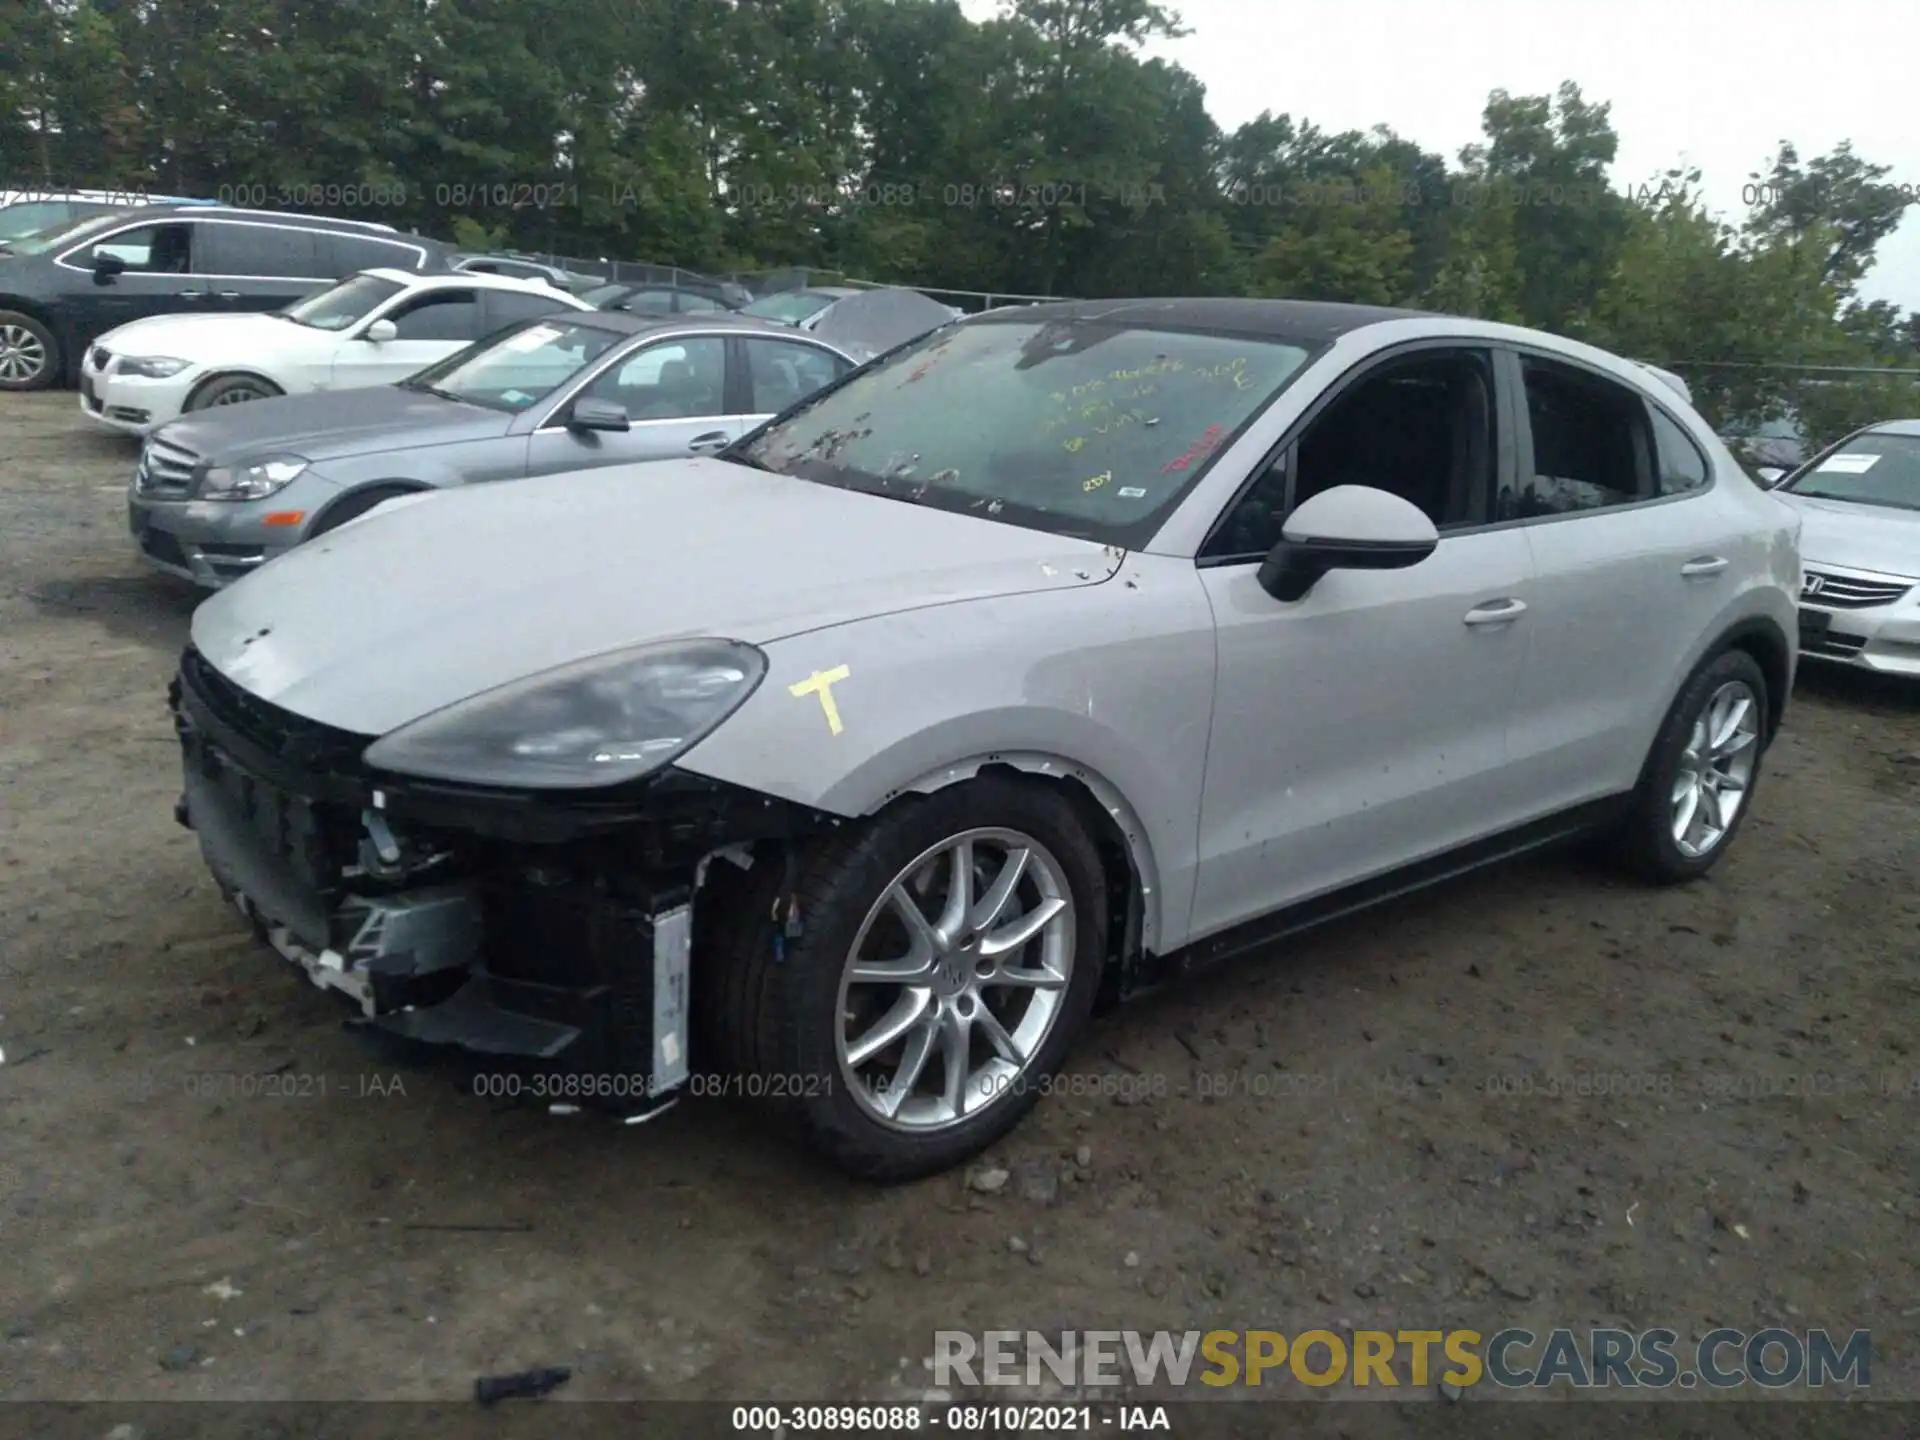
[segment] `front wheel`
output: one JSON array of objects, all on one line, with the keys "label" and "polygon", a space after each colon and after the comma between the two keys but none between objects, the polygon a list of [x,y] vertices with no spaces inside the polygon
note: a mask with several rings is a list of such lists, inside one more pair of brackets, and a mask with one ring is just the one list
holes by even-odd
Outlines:
[{"label": "front wheel", "polygon": [[1619,837],[1620,856],[1642,877],[1661,884],[1679,883],[1705,874],[1728,848],[1750,805],[1767,742],[1768,704],[1766,679],[1758,664],[1744,651],[1721,652],[1693,674],[1675,702],[1652,748],[1628,819]]},{"label": "front wheel", "polygon": [[60,352],[57,340],[46,326],[31,316],[19,312],[0,310],[0,391],[36,391],[52,386],[60,371]]},{"label": "front wheel", "polygon": [[240,375],[221,378],[206,384],[189,397],[184,408],[188,412],[282,396],[284,392],[269,382],[253,376]]},{"label": "front wheel", "polygon": [[813,1148],[863,1178],[893,1181],[937,1173],[975,1155],[1014,1128],[1048,1087],[1091,1012],[1105,956],[1107,906],[1101,860],[1067,798],[1035,783],[992,776],[904,803],[822,849],[802,865],[791,888],[778,887],[708,960],[718,969],[722,1065],[792,1112]]}]

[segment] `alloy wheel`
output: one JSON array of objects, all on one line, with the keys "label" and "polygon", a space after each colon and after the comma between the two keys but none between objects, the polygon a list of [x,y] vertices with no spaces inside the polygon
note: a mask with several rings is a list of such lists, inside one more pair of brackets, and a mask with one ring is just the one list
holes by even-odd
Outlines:
[{"label": "alloy wheel", "polygon": [[1672,836],[1679,852],[1690,860],[1704,857],[1720,845],[1733,826],[1750,790],[1758,755],[1759,716],[1757,695],[1744,681],[1732,680],[1718,687],[1700,710],[1679,761],[1671,794]]},{"label": "alloy wheel", "polygon": [[29,381],[39,375],[46,366],[48,357],[45,345],[31,330],[19,325],[0,325],[0,380],[13,381]]},{"label": "alloy wheel", "polygon": [[224,390],[212,401],[209,408],[248,402],[267,397],[265,391],[251,386],[239,385]]},{"label": "alloy wheel", "polygon": [[840,983],[836,1048],[841,1076],[864,1111],[890,1128],[926,1133],[958,1126],[1021,1083],[1052,1032],[1071,979],[1077,921],[1071,889],[1061,863],[1033,837],[1009,829],[981,828],[948,838],[911,861],[884,889],[860,925]]}]

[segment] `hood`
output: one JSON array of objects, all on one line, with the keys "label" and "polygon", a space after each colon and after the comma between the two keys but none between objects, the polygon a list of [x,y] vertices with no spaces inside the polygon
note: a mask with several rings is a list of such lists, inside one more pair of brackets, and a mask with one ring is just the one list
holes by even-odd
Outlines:
[{"label": "hood", "polygon": [[292,395],[193,412],[156,430],[156,436],[220,463],[229,463],[246,455],[265,451],[296,454],[316,463],[355,455],[503,436],[516,416],[390,385]]},{"label": "hood", "polygon": [[808,321],[807,328],[820,339],[837,346],[859,361],[868,359],[947,323],[954,316],[951,308],[913,290],[898,287],[858,292],[835,301]]},{"label": "hood", "polygon": [[1803,560],[1810,566],[1831,565],[1905,577],[1920,577],[1920,512],[1809,497],[1775,491],[1774,496],[1795,509],[1803,519],[1800,546]]},{"label": "hood", "polygon": [[124,324],[102,335],[94,342],[115,354],[170,356],[191,360],[227,360],[265,350],[281,350],[307,336],[324,339],[324,334],[263,313],[237,314],[179,314],[154,316]]},{"label": "hood", "polygon": [[192,642],[214,667],[264,700],[336,728],[374,736],[458,700],[578,659],[667,638],[711,636],[762,644],[805,631],[909,609],[1008,594],[1099,583],[1114,574],[1125,553],[1100,544],[781,476],[702,457],[657,462],[448,490],[399,502],[283,555],[200,605],[192,620]]}]

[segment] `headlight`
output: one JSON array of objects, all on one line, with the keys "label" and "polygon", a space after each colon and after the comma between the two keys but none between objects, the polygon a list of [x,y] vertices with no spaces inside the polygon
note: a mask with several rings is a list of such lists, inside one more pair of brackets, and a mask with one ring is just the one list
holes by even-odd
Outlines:
[{"label": "headlight", "polygon": [[207,472],[199,491],[199,498],[211,500],[249,501],[264,498],[278,492],[308,468],[308,461],[298,456],[275,456],[242,465],[214,467]]},{"label": "headlight", "polygon": [[400,727],[369,746],[363,757],[369,766],[406,775],[468,783],[547,789],[587,789],[638,778],[664,765],[710,733],[749,697],[767,671],[766,656],[750,645],[722,639],[698,639],[650,645],[594,657],[540,673],[456,703]]},{"label": "headlight", "polygon": [[186,359],[153,356],[149,357],[123,357],[117,362],[116,373],[120,375],[160,379],[169,378],[188,368],[192,362]]}]

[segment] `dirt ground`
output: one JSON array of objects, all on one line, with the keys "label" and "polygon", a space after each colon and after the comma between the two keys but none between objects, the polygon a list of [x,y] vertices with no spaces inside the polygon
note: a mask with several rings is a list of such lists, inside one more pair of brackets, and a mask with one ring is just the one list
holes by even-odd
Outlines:
[{"label": "dirt ground", "polygon": [[[375,1064],[341,1028],[342,1005],[249,940],[171,815],[180,775],[163,696],[196,597],[138,566],[123,520],[133,443],[94,432],[60,394],[0,397],[0,1397],[54,1399],[465,1398],[478,1374],[568,1363],[571,1398],[881,1398],[922,1392],[935,1328],[965,1329],[1670,1326],[1686,1339],[1719,1325],[1873,1330],[1875,1392],[1920,1398],[1920,1092],[1920,692],[1848,674],[1805,677],[1736,851],[1704,884],[1651,893],[1567,857],[1518,864],[1332,928],[1098,1023],[1071,1062],[1094,1094],[1047,1101],[994,1158],[1013,1177],[991,1196],[959,1174],[883,1191],[825,1174],[728,1101],[694,1101],[633,1130],[474,1099],[445,1075]],[[1098,1094],[1102,1076],[1167,1077],[1165,1097],[1131,1105]]]}]

